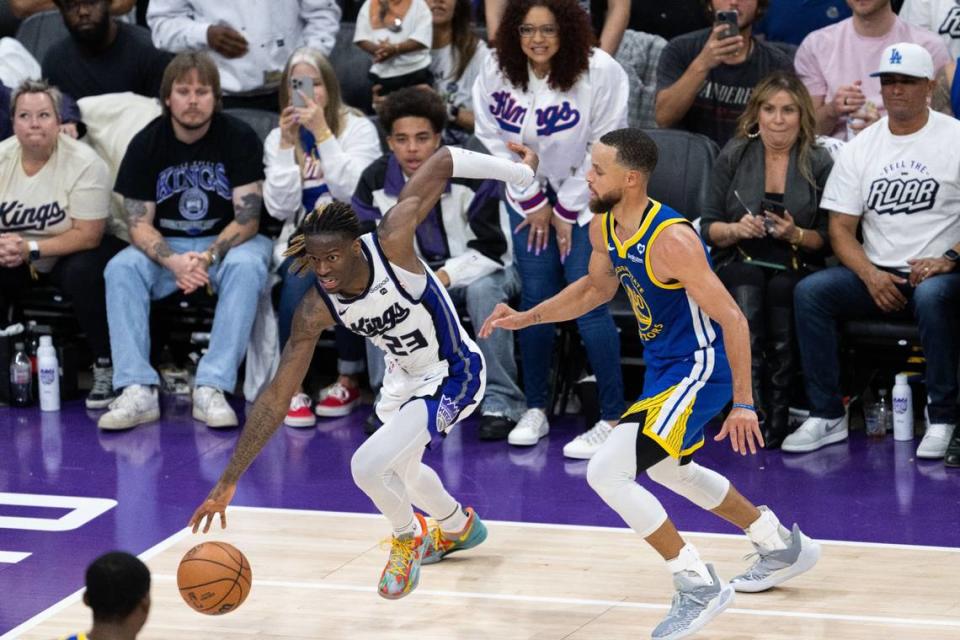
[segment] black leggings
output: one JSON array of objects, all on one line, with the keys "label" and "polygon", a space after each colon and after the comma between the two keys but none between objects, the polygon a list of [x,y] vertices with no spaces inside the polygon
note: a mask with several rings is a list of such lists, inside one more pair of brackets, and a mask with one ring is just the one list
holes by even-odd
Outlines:
[{"label": "black leggings", "polygon": [[759,290],[761,307],[767,309],[775,307],[793,309],[793,290],[805,272],[783,271],[766,268],[741,262],[733,262],[719,269],[718,276],[728,290],[732,292],[736,289],[742,287],[752,287]]},{"label": "black leggings", "polygon": [[79,252],[58,258],[52,270],[45,274],[40,274],[39,280],[33,280],[27,265],[9,269],[0,267],[0,310],[6,318],[10,304],[18,300],[20,291],[36,286],[54,285],[72,302],[75,315],[82,331],[86,334],[89,348],[95,358],[110,358],[110,346],[106,310],[103,272],[108,261],[127,244],[111,235],[105,235],[97,248]]}]

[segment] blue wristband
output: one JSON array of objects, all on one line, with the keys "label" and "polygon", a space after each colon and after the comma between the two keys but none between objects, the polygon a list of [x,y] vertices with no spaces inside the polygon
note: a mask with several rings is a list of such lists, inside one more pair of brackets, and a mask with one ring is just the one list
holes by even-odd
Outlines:
[{"label": "blue wristband", "polygon": [[756,409],[754,405],[743,403],[733,403],[733,409],[739,408],[748,410],[756,413]]}]

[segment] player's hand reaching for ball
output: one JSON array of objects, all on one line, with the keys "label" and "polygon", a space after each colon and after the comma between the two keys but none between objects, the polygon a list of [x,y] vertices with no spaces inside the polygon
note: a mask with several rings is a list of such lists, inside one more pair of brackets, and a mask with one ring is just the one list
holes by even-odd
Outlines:
[{"label": "player's hand reaching for ball", "polygon": [[201,506],[197,508],[189,522],[193,533],[197,533],[202,522],[206,519],[203,529],[203,533],[207,533],[213,521],[214,515],[220,513],[221,528],[226,528],[226,509],[233,497],[236,489],[236,484],[228,484],[218,483],[211,491]]},{"label": "player's hand reaching for ball", "polygon": [[748,447],[751,454],[757,454],[757,443],[761,448],[765,444],[760,430],[756,412],[742,408],[734,408],[730,412],[723,424],[720,432],[714,439],[719,442],[729,436],[731,446],[734,452],[746,455]]}]

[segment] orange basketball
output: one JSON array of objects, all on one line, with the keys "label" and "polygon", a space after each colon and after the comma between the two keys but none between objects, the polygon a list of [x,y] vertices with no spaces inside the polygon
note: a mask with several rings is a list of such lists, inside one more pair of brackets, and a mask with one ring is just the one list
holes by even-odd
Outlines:
[{"label": "orange basketball", "polygon": [[185,602],[198,612],[209,615],[220,615],[234,610],[243,603],[250,591],[252,582],[252,574],[251,567],[246,557],[232,545],[222,542],[205,542],[194,547],[185,554],[180,563],[177,572],[177,581],[180,593]]}]

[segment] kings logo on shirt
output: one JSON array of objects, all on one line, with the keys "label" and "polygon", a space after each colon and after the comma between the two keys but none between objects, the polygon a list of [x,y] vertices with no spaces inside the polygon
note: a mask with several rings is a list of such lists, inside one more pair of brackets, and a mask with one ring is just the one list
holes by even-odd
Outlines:
[{"label": "kings logo on shirt", "polygon": [[938,181],[931,177],[927,168],[922,162],[911,160],[899,160],[883,168],[883,175],[870,183],[866,200],[866,208],[880,215],[912,214],[933,209],[940,186]]},{"label": "kings logo on shirt", "polygon": [[954,39],[960,38],[960,6],[954,6],[949,9],[945,18],[939,27],[938,32],[941,35],[947,35]]}]

